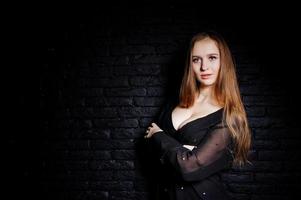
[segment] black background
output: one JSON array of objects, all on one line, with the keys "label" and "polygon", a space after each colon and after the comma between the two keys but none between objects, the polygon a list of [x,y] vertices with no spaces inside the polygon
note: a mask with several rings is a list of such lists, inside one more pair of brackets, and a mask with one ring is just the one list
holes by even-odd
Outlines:
[{"label": "black background", "polygon": [[[159,24],[165,26],[163,35],[169,35],[166,31],[171,30],[170,35],[176,36],[172,27],[168,28],[170,20],[176,25],[183,26],[184,31],[179,33],[186,35],[175,52],[170,53],[175,59],[169,65],[182,63],[189,36],[201,29],[211,28],[220,32],[229,43],[230,48],[239,55],[243,55],[237,63],[242,63],[249,59],[251,64],[255,62],[260,69],[260,77],[271,91],[278,91],[281,97],[277,106],[284,109],[277,115],[285,125],[288,134],[291,130],[298,131],[299,97],[297,97],[299,89],[299,49],[300,43],[297,28],[298,27],[296,6],[289,4],[270,4],[264,5],[252,3],[239,5],[220,5],[216,2],[209,4],[190,2],[179,4],[173,3],[161,4],[146,2],[138,4],[130,3],[121,4],[117,3],[113,5],[91,6],[83,5],[46,5],[40,8],[32,34],[38,46],[34,59],[41,61],[40,76],[40,131],[33,131],[37,127],[34,120],[29,117],[33,109],[31,105],[33,101],[30,90],[32,73],[30,69],[19,64],[16,67],[15,81],[8,93],[13,97],[13,106],[10,112],[9,121],[10,132],[5,139],[7,166],[5,173],[6,177],[7,192],[12,198],[25,196],[32,197],[36,195],[45,199],[45,194],[48,198],[83,199],[113,199],[115,191],[125,186],[108,189],[113,191],[113,197],[102,190],[98,193],[80,186],[70,196],[68,192],[73,189],[68,185],[59,186],[59,192],[53,193],[51,189],[44,189],[53,184],[46,182],[43,176],[57,177],[57,181],[64,180],[66,175],[58,175],[55,168],[47,168],[46,172],[42,166],[45,161],[55,162],[59,158],[64,157],[58,152],[54,152],[45,146],[51,140],[48,139],[55,129],[57,120],[56,115],[58,106],[58,90],[71,96],[78,93],[77,77],[80,77],[80,66],[76,63],[98,56],[95,52],[87,51],[87,47],[91,47],[100,35],[113,39],[132,32],[137,33],[137,39],[144,37],[143,32],[139,32],[140,23],[144,24],[146,20],[151,30]],[[277,186],[263,190],[264,198],[257,194],[251,197],[249,190],[241,189],[240,194],[235,198],[252,199],[275,198],[274,193],[280,198],[285,197],[285,191],[277,195]],[[24,32],[20,44],[28,44],[27,29],[27,22],[20,16],[18,23]],[[163,77],[175,73],[169,80],[178,81],[180,72],[166,71]],[[139,192],[146,190],[142,188],[135,189],[137,195],[127,197],[140,199]],[[277,173],[273,173],[275,179],[285,184],[286,178],[276,179]],[[114,198],[124,199],[128,199],[117,192]],[[63,96],[62,102],[76,101]],[[75,179],[75,183],[86,175],[81,174]],[[295,137],[295,132],[290,139],[300,141],[299,137]],[[294,147],[296,152],[299,152],[298,142]],[[258,145],[254,149],[269,149]],[[256,187],[260,187],[262,183],[254,181]],[[67,79],[62,86],[61,82],[65,75]],[[296,167],[295,172],[300,175],[300,168]],[[51,158],[43,156],[45,151]],[[292,174],[288,179],[295,180]],[[71,138],[66,137],[62,139],[67,141]],[[290,195],[296,192],[294,187]],[[64,167],[69,166],[67,160]],[[256,169],[250,171],[256,174]],[[296,163],[293,159],[290,164]],[[264,95],[260,93],[256,96]]]}]

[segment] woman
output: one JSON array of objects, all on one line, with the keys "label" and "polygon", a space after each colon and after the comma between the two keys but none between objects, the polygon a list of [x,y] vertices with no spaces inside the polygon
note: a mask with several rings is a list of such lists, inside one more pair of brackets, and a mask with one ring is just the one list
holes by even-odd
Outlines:
[{"label": "woman", "polygon": [[157,123],[153,123],[148,128],[146,132],[145,138],[149,139],[150,144],[158,155],[161,162],[164,176],[159,182],[159,199],[210,199],[214,200],[229,199],[220,180],[220,176],[221,171],[231,167],[234,164],[240,166],[247,163],[247,154],[250,147],[251,139],[245,110],[241,99],[236,77],[234,63],[228,46],[222,37],[216,33],[212,32],[204,32],[196,35],[192,38],[187,58],[186,66],[180,90],[179,99],[176,103],[169,103],[162,112]]}]

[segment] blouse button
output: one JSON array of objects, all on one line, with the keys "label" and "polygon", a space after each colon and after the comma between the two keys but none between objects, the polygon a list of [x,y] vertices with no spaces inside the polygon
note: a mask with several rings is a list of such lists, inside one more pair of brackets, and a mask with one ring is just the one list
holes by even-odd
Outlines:
[{"label": "blouse button", "polygon": [[185,188],[183,186],[179,189],[183,190]]}]

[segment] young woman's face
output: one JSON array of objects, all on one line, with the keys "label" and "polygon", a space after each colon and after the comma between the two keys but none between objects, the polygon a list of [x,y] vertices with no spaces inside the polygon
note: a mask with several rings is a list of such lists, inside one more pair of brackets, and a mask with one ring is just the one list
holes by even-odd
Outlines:
[{"label": "young woman's face", "polygon": [[191,66],[193,69],[196,79],[201,83],[201,87],[210,86],[214,84],[217,78],[219,72],[220,66],[220,55],[219,50],[216,44],[213,40],[209,38],[204,39],[195,43],[191,53]]}]

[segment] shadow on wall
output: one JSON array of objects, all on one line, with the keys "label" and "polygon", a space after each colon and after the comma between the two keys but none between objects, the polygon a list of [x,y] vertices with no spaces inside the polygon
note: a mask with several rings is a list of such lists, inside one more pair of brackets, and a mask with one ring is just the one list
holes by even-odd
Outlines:
[{"label": "shadow on wall", "polygon": [[[142,178],[145,178],[146,184],[146,189],[149,193],[148,199],[156,199],[156,185],[158,181],[162,175],[160,175],[160,165],[161,165],[158,154],[152,150],[150,142],[142,137],[146,134],[142,131],[141,137],[136,139],[135,144],[135,148],[139,169],[135,169],[141,172]],[[178,51],[175,52],[170,63],[167,63],[166,67],[162,72],[162,77],[167,79],[166,85],[163,86],[165,91],[164,101],[160,109],[159,113],[154,117],[152,121],[156,121],[161,111],[166,104],[167,101],[171,100],[175,100],[177,101],[179,93],[180,86],[184,72],[186,53],[187,47],[180,46]]]}]

